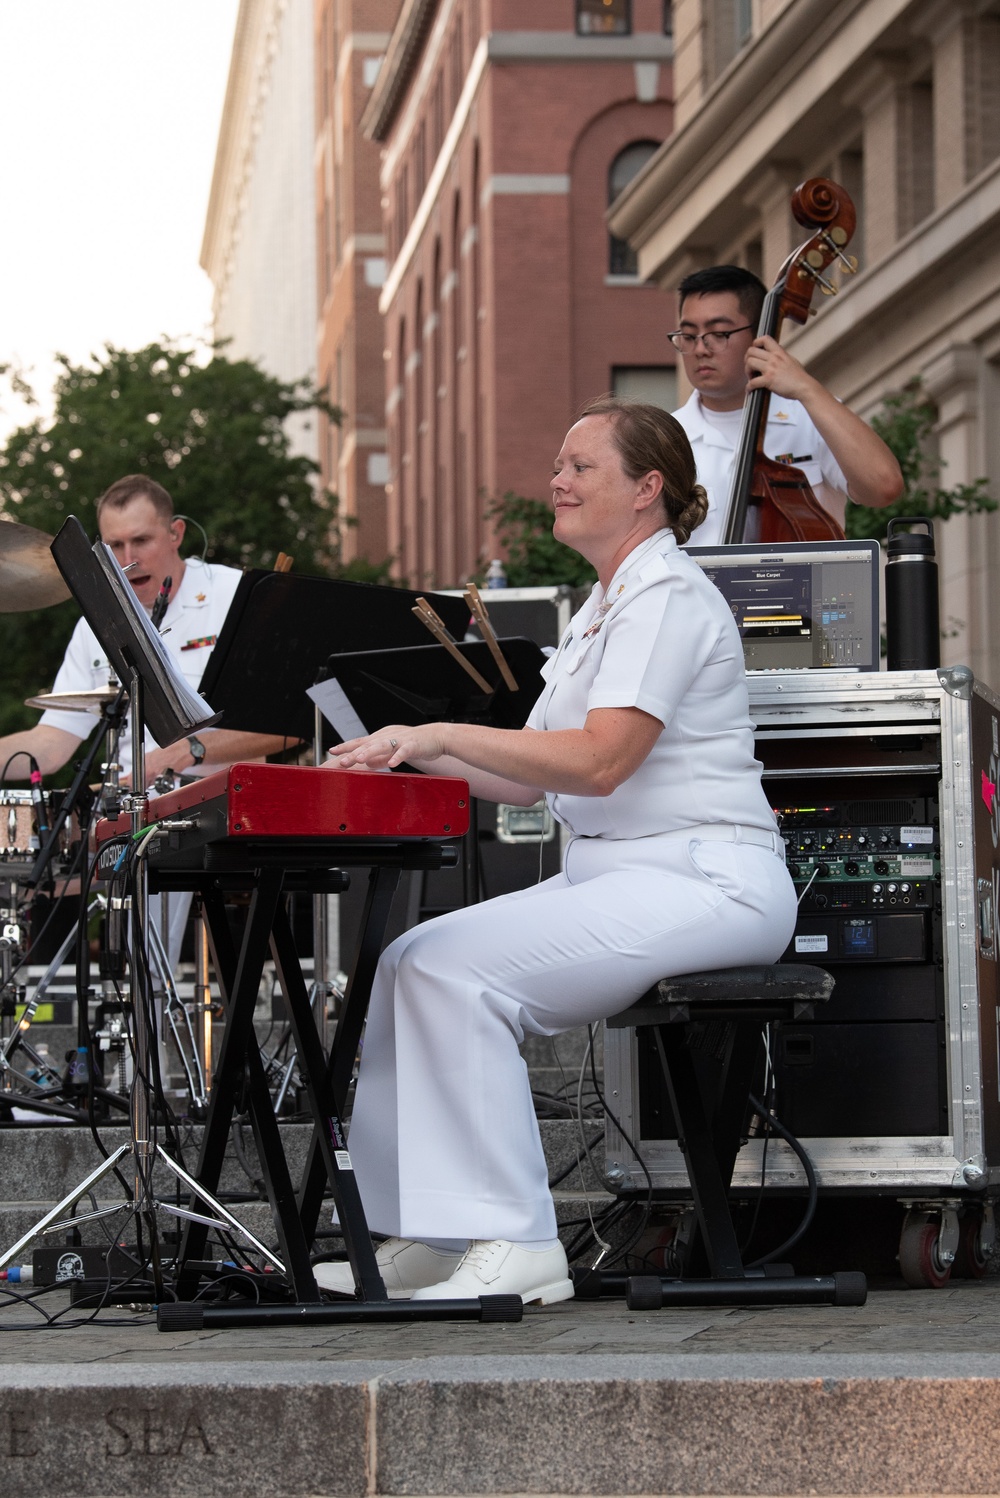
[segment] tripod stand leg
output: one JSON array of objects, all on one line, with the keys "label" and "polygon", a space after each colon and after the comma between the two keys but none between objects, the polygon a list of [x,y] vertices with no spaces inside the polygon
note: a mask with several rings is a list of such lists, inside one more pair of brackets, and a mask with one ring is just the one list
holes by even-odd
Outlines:
[{"label": "tripod stand leg", "polygon": [[[225,1225],[242,1236],[255,1250],[261,1254],[281,1273],[285,1274],[285,1267],[281,1260],[262,1243],[214,1196],[193,1177],[158,1144],[156,1150],[160,1161],[184,1184],[188,1187],[192,1194],[212,1209],[220,1220],[220,1225]],[[168,1203],[158,1202],[157,1207],[170,1213],[174,1210]]]},{"label": "tripod stand leg", "polygon": [[89,1192],[105,1175],[114,1170],[120,1160],[132,1152],[132,1143],[122,1145],[31,1228],[9,1249],[0,1258],[0,1269],[5,1268],[29,1244]]}]

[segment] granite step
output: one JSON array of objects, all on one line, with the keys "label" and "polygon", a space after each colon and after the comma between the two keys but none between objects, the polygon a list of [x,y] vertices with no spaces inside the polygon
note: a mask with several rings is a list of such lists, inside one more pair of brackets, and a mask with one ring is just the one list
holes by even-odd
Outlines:
[{"label": "granite step", "polygon": [[[101,1164],[102,1157],[88,1129],[79,1126],[65,1127],[56,1124],[35,1128],[22,1126],[0,1130],[0,1203],[59,1199]],[[565,1190],[604,1187],[584,1156],[579,1130],[574,1120],[541,1120],[539,1127],[551,1178]],[[240,1161],[231,1134],[219,1189],[252,1196],[259,1169],[252,1131],[247,1124],[242,1130],[242,1143],[247,1169]],[[312,1132],[309,1124],[283,1122],[279,1129],[294,1180],[303,1167]],[[190,1170],[196,1162],[203,1132],[199,1124],[182,1129],[183,1160]],[[603,1161],[603,1124],[598,1120],[587,1120],[583,1129],[598,1171]],[[101,1127],[100,1135],[109,1152],[128,1140],[128,1130],[122,1125]],[[158,1165],[155,1180],[165,1188],[166,1168]]]},{"label": "granite step", "polygon": [[[1000,1356],[985,1354],[961,1356],[687,1355],[665,1352],[640,1355],[512,1355],[535,1313],[527,1312],[524,1326],[456,1324],[453,1339],[476,1354],[335,1361],[304,1357],[280,1334],[222,1333],[227,1343],[254,1349],[240,1361],[212,1361],[197,1333],[166,1335],[138,1361],[102,1361],[100,1352],[75,1366],[57,1362],[5,1365],[4,1492],[11,1498],[130,1498],[136,1491],[153,1498],[203,1494],[218,1498],[294,1498],[300,1495],[645,1494],[995,1494],[995,1458],[990,1441],[969,1436],[995,1428],[1000,1401]],[[139,1345],[157,1334],[135,1330]]]}]

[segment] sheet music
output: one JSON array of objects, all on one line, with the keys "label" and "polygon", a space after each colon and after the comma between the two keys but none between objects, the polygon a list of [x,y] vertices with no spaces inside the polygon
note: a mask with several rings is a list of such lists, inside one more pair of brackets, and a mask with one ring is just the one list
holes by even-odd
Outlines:
[{"label": "sheet music", "polygon": [[367,735],[368,731],[354,709],[337,678],[331,677],[306,689],[307,694],[319,709],[325,719],[344,742]]}]

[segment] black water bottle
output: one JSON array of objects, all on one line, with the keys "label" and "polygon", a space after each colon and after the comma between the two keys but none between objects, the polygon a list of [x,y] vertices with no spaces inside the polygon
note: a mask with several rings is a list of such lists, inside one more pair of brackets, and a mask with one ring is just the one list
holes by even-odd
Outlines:
[{"label": "black water bottle", "polygon": [[[913,670],[936,669],[940,664],[940,644],[938,571],[935,556],[933,525],[928,517],[900,517],[889,521],[887,535],[886,602],[887,662],[889,670]],[[925,527],[924,531],[914,530],[909,527]]]}]

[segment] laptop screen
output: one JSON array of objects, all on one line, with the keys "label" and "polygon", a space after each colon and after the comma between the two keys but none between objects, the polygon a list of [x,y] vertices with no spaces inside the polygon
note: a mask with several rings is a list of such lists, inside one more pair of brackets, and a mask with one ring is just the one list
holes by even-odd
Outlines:
[{"label": "laptop screen", "polygon": [[785,544],[747,544],[713,547],[685,547],[724,595],[740,628],[747,670],[821,668],[877,672],[880,659],[879,596],[879,544],[875,541],[825,541]]}]

